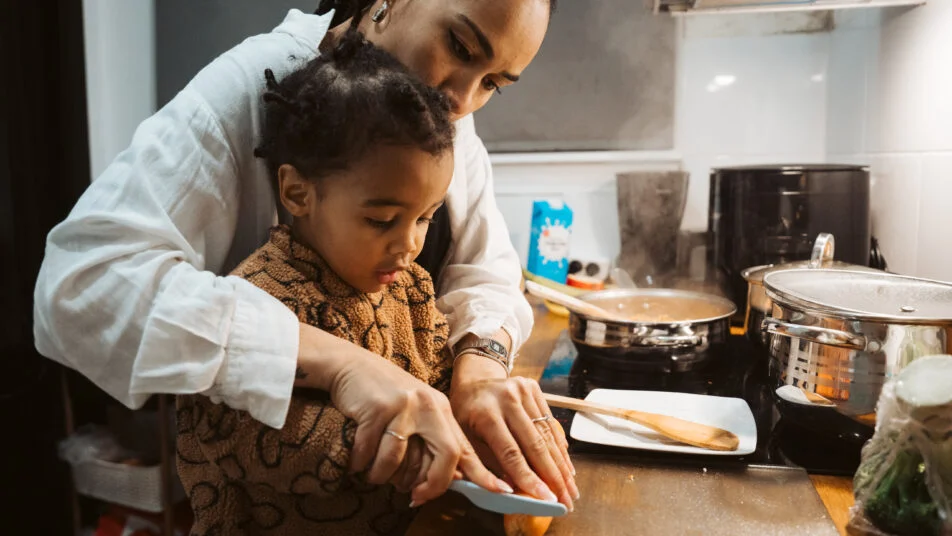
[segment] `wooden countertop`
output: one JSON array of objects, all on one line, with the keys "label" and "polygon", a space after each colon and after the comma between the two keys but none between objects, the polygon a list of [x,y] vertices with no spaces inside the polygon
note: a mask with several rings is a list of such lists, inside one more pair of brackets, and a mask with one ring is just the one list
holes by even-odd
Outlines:
[{"label": "wooden countertop", "polygon": [[[528,377],[538,380],[541,376],[553,349],[558,336],[567,326],[567,319],[550,313],[541,303],[534,302],[535,326],[531,336],[521,349],[513,369],[513,375]],[[819,475],[811,475],[810,478],[820,498],[841,535],[845,535],[849,509],[853,504],[852,482],[851,478]],[[422,511],[408,532],[408,536],[432,534],[432,521],[440,518],[447,509],[459,508],[458,499],[447,497],[423,507]]]}]

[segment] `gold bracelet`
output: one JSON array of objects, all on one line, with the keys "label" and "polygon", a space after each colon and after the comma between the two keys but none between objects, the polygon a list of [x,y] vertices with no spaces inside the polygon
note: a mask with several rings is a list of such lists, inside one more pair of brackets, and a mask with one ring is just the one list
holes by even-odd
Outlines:
[{"label": "gold bracelet", "polygon": [[501,365],[505,369],[507,378],[510,377],[511,371],[508,362],[494,355],[481,351],[476,348],[466,348],[454,357],[454,368],[457,359],[466,354],[471,354],[487,358]]}]

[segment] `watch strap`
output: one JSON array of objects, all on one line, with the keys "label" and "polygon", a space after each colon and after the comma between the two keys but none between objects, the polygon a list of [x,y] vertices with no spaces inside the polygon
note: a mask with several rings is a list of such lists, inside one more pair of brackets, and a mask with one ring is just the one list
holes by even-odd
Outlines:
[{"label": "watch strap", "polygon": [[492,360],[502,366],[506,372],[507,378],[511,373],[510,364],[509,360],[496,355],[485,352],[476,347],[468,347],[458,352],[454,360],[454,367],[455,365],[455,360],[457,360],[464,355],[469,354],[478,356]]},{"label": "watch strap", "polygon": [[465,350],[474,349],[490,354],[498,356],[508,362],[509,360],[509,351],[503,344],[491,338],[481,338],[469,343],[464,343],[458,350],[460,353]]}]

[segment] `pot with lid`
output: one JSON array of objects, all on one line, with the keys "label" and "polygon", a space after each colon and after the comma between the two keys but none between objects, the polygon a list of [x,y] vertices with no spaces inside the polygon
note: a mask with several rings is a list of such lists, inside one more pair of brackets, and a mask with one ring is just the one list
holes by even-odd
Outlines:
[{"label": "pot with lid", "polygon": [[606,369],[622,372],[686,372],[704,366],[726,352],[730,331],[730,318],[736,311],[734,304],[725,298],[697,292],[672,289],[615,289],[590,293],[580,296],[582,300],[624,317],[629,320],[610,320],[572,311],[569,318],[569,333],[581,356]]},{"label": "pot with lid", "polygon": [[[912,361],[923,356],[952,353],[952,284],[878,272],[819,269],[797,269],[769,273],[764,278],[764,287],[772,305],[769,315],[763,322],[763,328],[769,335],[770,375],[778,388],[792,386],[810,395],[819,395],[829,401],[830,405],[815,405],[808,402],[795,410],[801,415],[809,415],[811,427],[829,428],[832,433],[839,433],[842,422],[834,416],[845,416],[854,425],[864,429],[854,435],[871,434],[878,399],[884,383]],[[782,413],[785,404],[778,400]]]},{"label": "pot with lid", "polygon": [[768,334],[762,328],[763,321],[771,309],[772,303],[764,288],[764,278],[768,274],[784,270],[797,269],[829,269],[880,272],[876,269],[834,260],[835,246],[835,240],[833,235],[829,233],[820,233],[815,240],[809,260],[779,264],[755,266],[743,270],[741,274],[748,285],[745,318],[743,330],[748,339],[758,348],[764,348],[767,343]]}]

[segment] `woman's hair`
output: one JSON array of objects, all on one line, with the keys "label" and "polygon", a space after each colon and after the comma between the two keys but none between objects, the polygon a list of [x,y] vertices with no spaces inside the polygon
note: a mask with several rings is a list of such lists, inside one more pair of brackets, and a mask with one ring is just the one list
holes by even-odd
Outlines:
[{"label": "woman's hair", "polygon": [[[323,15],[333,9],[335,12],[331,23],[331,27],[335,27],[348,19],[353,18],[351,26],[355,27],[359,22],[364,13],[372,6],[375,0],[320,0],[315,13],[319,15]],[[550,7],[550,14],[554,13],[557,4],[557,0],[547,0]]]},{"label": "woman's hair", "polygon": [[264,158],[271,177],[276,183],[278,168],[284,164],[291,164],[306,178],[319,178],[348,168],[375,147],[382,145],[414,147],[436,156],[452,148],[454,131],[450,118],[449,101],[439,91],[428,87],[391,55],[371,44],[355,31],[346,32],[331,52],[319,56],[278,82],[270,69],[266,70],[267,91],[264,95],[265,108],[262,138],[254,156]]}]

